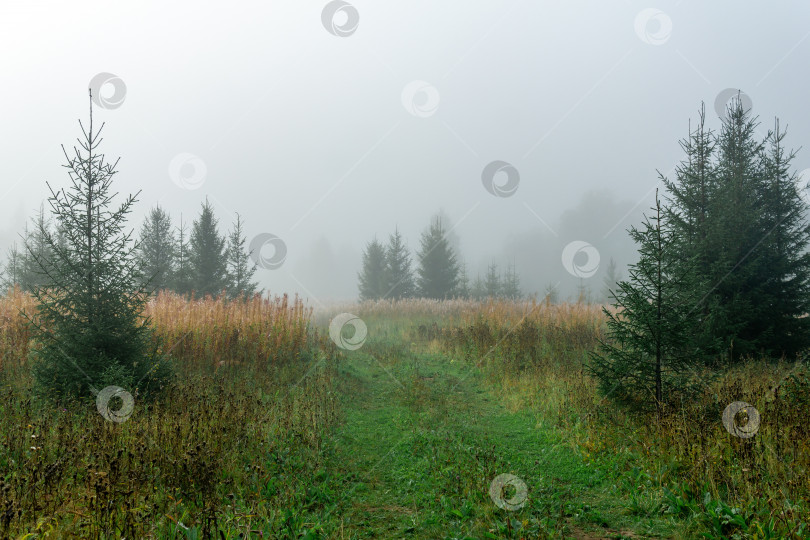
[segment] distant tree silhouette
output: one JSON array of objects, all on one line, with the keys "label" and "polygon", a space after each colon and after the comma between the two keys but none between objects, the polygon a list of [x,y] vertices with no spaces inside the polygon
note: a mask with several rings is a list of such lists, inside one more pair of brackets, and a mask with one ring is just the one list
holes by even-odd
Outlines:
[{"label": "distant tree silhouette", "polygon": [[556,285],[552,284],[548,284],[544,290],[544,301],[549,302],[547,303],[555,304],[559,302],[559,292]]},{"label": "distant tree silhouette", "polygon": [[459,265],[454,252],[448,240],[440,216],[432,220],[427,230],[422,234],[420,250],[418,254],[417,286],[419,293],[422,297],[440,299],[451,297],[457,286],[459,277]]},{"label": "distant tree silhouette", "polygon": [[258,264],[251,261],[250,253],[247,249],[246,238],[244,234],[241,216],[237,213],[235,222],[232,230],[228,237],[228,242],[226,252],[228,279],[228,294],[231,299],[241,296],[249,298],[256,292],[257,283],[252,281]]},{"label": "distant tree silhouette", "polygon": [[482,300],[487,297],[486,288],[484,280],[481,278],[480,274],[477,274],[475,279],[472,284],[470,289],[471,297],[476,300]]},{"label": "distant tree silhouette", "polygon": [[225,238],[219,234],[218,223],[211,205],[206,198],[198,219],[194,221],[190,239],[190,260],[192,271],[192,287],[198,296],[212,295],[217,296],[226,290],[228,284],[227,277],[227,263],[225,251]]},{"label": "distant tree silhouette", "polygon": [[401,299],[414,296],[415,288],[411,263],[410,255],[400,232],[396,228],[395,231],[389,238],[389,242],[385,254],[386,290],[382,294],[387,298]]},{"label": "distant tree silhouette", "polygon": [[500,274],[496,263],[492,262],[488,267],[487,273],[484,281],[486,296],[492,298],[497,298],[501,296],[502,290],[502,283]]},{"label": "distant tree silhouette", "polygon": [[176,248],[171,221],[169,214],[158,205],[151,209],[142,226],[140,234],[140,241],[138,253],[146,288],[152,291],[158,291],[171,288],[174,282],[173,270]]},{"label": "distant tree silhouette", "polygon": [[187,295],[192,292],[194,277],[194,271],[192,266],[189,241],[189,237],[186,226],[181,215],[179,227],[177,229],[177,247],[176,254],[174,258],[175,266],[174,264],[172,287],[174,291],[182,295]]},{"label": "distant tree silhouette", "polygon": [[20,284],[22,277],[22,254],[15,241],[7,251],[6,260],[0,272],[0,285],[3,289],[0,293],[0,295]]},{"label": "distant tree silhouette", "polygon": [[472,292],[466,264],[462,263],[460,266],[459,277],[454,296],[466,299],[472,297]]},{"label": "distant tree silhouette", "polygon": [[362,269],[358,276],[359,280],[359,294],[361,300],[372,300],[382,298],[388,291],[388,275],[386,261],[386,251],[383,245],[375,238],[368,243],[364,251]]},{"label": "distant tree silhouette", "polygon": [[519,276],[514,263],[507,266],[506,274],[501,285],[501,296],[508,299],[514,300],[522,298],[523,294],[521,289]]},{"label": "distant tree silhouette", "polygon": [[621,279],[621,275],[617,268],[615,260],[611,257],[608,263],[605,276],[603,280],[603,289],[602,296],[604,301],[608,302],[612,302],[614,294],[617,291],[618,283]]},{"label": "distant tree silhouette", "polygon": [[[37,215],[31,222],[31,229],[27,223],[21,238],[22,248],[15,243],[7,250],[7,259],[0,274],[2,278],[1,284],[4,289],[8,289],[18,285],[22,291],[33,292],[36,288],[46,285],[49,279],[47,270],[49,263],[53,257],[53,253],[48,244],[45,235],[42,231],[48,231],[51,226],[50,220],[45,217],[44,208],[41,206]],[[45,270],[40,268],[39,263],[44,266]]]}]

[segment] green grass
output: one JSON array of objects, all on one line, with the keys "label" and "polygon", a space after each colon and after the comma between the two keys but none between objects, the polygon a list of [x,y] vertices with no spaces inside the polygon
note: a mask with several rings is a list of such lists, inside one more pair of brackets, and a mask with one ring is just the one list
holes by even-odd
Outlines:
[{"label": "green grass", "polygon": [[[695,538],[761,538],[781,536],[760,531],[772,520],[765,498],[734,509],[704,489],[686,484],[677,461],[653,460],[643,452],[654,443],[654,431],[637,430],[607,405],[585,408],[596,403],[575,368],[588,345],[587,335],[554,326],[551,337],[517,329],[494,353],[491,343],[501,343],[500,334],[480,333],[490,341],[463,338],[461,347],[447,347],[435,333],[418,330],[436,320],[449,326],[448,320],[398,315],[365,315],[369,340],[358,350],[337,353],[326,338],[296,361],[265,373],[235,365],[185,374],[164,402],[139,407],[131,420],[117,426],[104,421],[92,408],[56,411],[28,399],[28,375],[0,370],[0,537],[25,538],[157,538],[190,539],[207,537],[303,539],[330,538]],[[524,481],[529,492],[524,506],[512,512],[499,508],[489,496],[490,483],[500,474],[513,474]],[[476,337],[481,325],[466,327]]]},{"label": "green grass", "polygon": [[[347,351],[338,371],[337,382],[344,418],[334,437],[335,458],[327,465],[342,479],[337,500],[324,518],[325,530],[342,538],[522,538],[571,537],[618,538],[636,536],[671,537],[674,523],[658,516],[655,501],[636,507],[636,515],[631,514],[631,502],[611,480],[621,458],[612,463],[589,464],[567,442],[566,437],[528,411],[509,412],[487,386],[479,369],[436,352],[423,351],[387,331],[381,340],[373,337],[358,351]],[[528,488],[527,504],[515,512],[498,508],[489,497],[490,481],[503,472],[522,478]]]}]

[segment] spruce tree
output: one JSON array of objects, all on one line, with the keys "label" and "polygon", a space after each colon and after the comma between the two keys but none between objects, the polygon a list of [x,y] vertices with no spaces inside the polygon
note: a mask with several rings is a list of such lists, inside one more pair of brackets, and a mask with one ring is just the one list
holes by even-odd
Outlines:
[{"label": "spruce tree", "polygon": [[476,300],[482,300],[486,298],[486,289],[484,281],[478,273],[475,279],[472,284],[470,293],[472,298]]},{"label": "spruce tree", "polygon": [[725,346],[713,336],[722,331],[723,309],[719,306],[717,297],[712,295],[712,288],[722,276],[717,274],[717,233],[716,228],[722,220],[719,211],[719,198],[726,196],[725,190],[721,189],[717,161],[717,137],[705,124],[705,105],[701,103],[696,127],[692,130],[691,123],[687,138],[678,142],[686,155],[675,169],[675,180],[670,180],[662,175],[660,177],[667,189],[666,202],[662,209],[672,231],[673,251],[681,254],[673,263],[693,264],[690,270],[693,276],[693,287],[700,293],[692,314],[700,324],[693,338],[696,346],[710,356],[718,357],[724,353]]},{"label": "spruce tree", "polygon": [[418,255],[419,263],[417,271],[417,285],[420,296],[427,298],[442,299],[450,297],[456,289],[459,277],[459,266],[454,252],[446,236],[440,216],[432,220],[428,229],[422,234],[420,249]]},{"label": "spruce tree", "polygon": [[621,279],[621,277],[614,259],[611,257],[607,266],[606,274],[603,280],[603,299],[607,302],[611,302],[618,287],[618,283]]},{"label": "spruce tree", "polygon": [[694,395],[702,386],[695,382],[694,372],[702,363],[702,355],[694,346],[692,335],[695,330],[695,322],[690,312],[696,301],[696,295],[692,287],[692,273],[683,271],[689,266],[680,263],[672,230],[663,220],[658,193],[652,219],[645,215],[641,230],[633,226],[629,232],[639,249],[639,262],[630,266],[628,281],[620,281],[616,292],[615,311],[602,307],[607,320],[607,339],[600,341],[599,349],[592,353],[588,368],[596,377],[603,394],[637,412],[656,412],[659,417],[671,411],[680,400]]},{"label": "spruce tree", "polygon": [[576,303],[592,304],[592,291],[583,278],[580,278],[577,286]]},{"label": "spruce tree", "polygon": [[689,258],[694,255],[697,259],[696,272],[705,278],[709,273],[710,257],[708,241],[713,227],[711,220],[715,214],[711,206],[718,192],[718,181],[714,160],[716,153],[716,139],[713,132],[705,127],[705,104],[698,110],[698,122],[695,130],[691,129],[687,138],[678,142],[686,156],[675,169],[676,176],[674,181],[661,177],[668,192],[664,209],[665,216],[673,230],[674,240],[678,245],[678,249]]},{"label": "spruce tree", "polygon": [[199,297],[209,295],[217,297],[227,289],[227,263],[225,251],[226,239],[219,234],[218,221],[214,215],[213,208],[206,198],[198,219],[194,221],[190,239],[190,260],[192,271],[192,288]]},{"label": "spruce tree", "polygon": [[[19,235],[22,248],[17,250],[15,263],[16,269],[14,282],[22,291],[31,292],[40,284],[44,283],[46,275],[41,275],[37,270],[35,258],[35,253],[39,250],[35,247],[38,242],[35,240],[43,235],[37,234],[36,224],[33,220],[31,224],[26,223],[23,232]],[[30,228],[33,224],[34,229]]]},{"label": "spruce tree", "polygon": [[226,252],[228,277],[228,294],[231,299],[241,296],[249,298],[255,294],[257,286],[256,282],[251,281],[256,271],[257,264],[251,261],[250,253],[247,249],[246,238],[243,231],[241,216],[237,213],[233,229],[228,237],[228,244]]},{"label": "spruce tree", "polygon": [[500,273],[498,271],[497,264],[493,262],[489,265],[484,284],[487,297],[493,298],[497,298],[501,296],[502,290],[502,285]]},{"label": "spruce tree", "polygon": [[1,294],[16,287],[20,286],[22,270],[22,260],[23,256],[15,241],[7,251],[6,261],[2,268],[0,284],[2,288]]},{"label": "spruce tree", "polygon": [[544,290],[544,301],[551,304],[557,304],[559,301],[559,293],[557,285],[549,283]]},{"label": "spruce tree", "polygon": [[757,123],[739,97],[729,103],[719,136],[704,127],[705,113],[701,107],[697,126],[681,144],[686,156],[677,169],[674,181],[664,180],[669,193],[666,216],[674,231],[673,241],[682,261],[695,261],[694,288],[702,294],[692,314],[700,324],[693,339],[699,348],[717,358],[737,359],[748,355],[765,354],[772,356],[791,355],[808,346],[805,318],[799,316],[807,311],[808,263],[805,251],[810,237],[804,215],[806,207],[795,188],[795,174],[789,171],[794,152],[786,152],[783,146],[784,133],[777,124],[763,142],[756,139]]},{"label": "spruce tree", "polygon": [[175,258],[175,265],[173,271],[173,276],[172,289],[177,293],[185,296],[191,293],[193,288],[193,270],[190,253],[190,249],[187,228],[181,216],[177,234],[177,250]]},{"label": "spruce tree", "polygon": [[762,297],[756,302],[752,314],[752,331],[756,337],[757,349],[773,357],[786,356],[792,357],[802,350],[810,346],[810,318],[803,315],[810,313],[810,255],[806,249],[810,240],[810,226],[805,218],[808,208],[798,191],[798,180],[795,171],[791,171],[791,164],[796,152],[785,150],[783,141],[787,133],[780,128],[779,120],[775,120],[774,130],[767,137],[765,150],[762,155],[762,170],[761,229],[766,236],[760,246],[763,252],[763,280],[760,285]]},{"label": "spruce tree", "polygon": [[102,129],[94,131],[91,100],[89,128],[80,123],[83,136],[71,156],[63,147],[70,183],[67,188],[55,190],[48,184],[50,191],[49,203],[61,238],[41,223],[39,230],[53,254],[49,262],[38,258],[39,271],[47,275],[48,287],[37,287],[33,293],[38,303],[37,311],[25,314],[33,324],[35,345],[32,349],[32,370],[39,392],[49,398],[88,397],[109,385],[121,386],[132,393],[150,394],[161,386],[169,375],[168,366],[157,358],[149,322],[143,315],[147,296],[139,287],[141,278],[135,253],[137,246],[132,239],[133,232],[125,230],[127,216],[135,202],[135,196],[129,196],[116,208],[112,206],[115,195],[111,191],[117,161],[109,164],[99,150]]},{"label": "spruce tree", "polygon": [[383,245],[375,237],[372,241],[368,243],[364,251],[363,258],[362,271],[358,274],[359,282],[359,292],[360,300],[374,300],[382,298],[388,292],[388,274],[386,262],[386,251]]},{"label": "spruce tree", "polygon": [[513,264],[508,265],[505,277],[502,283],[501,294],[504,298],[515,300],[522,298],[523,294],[521,290],[520,281],[515,265]]},{"label": "spruce tree", "polygon": [[174,282],[173,270],[176,246],[169,214],[158,205],[151,209],[142,226],[140,234],[140,242],[138,251],[145,287],[151,291],[159,291],[171,288]]},{"label": "spruce tree", "polygon": [[410,255],[402,237],[396,228],[394,234],[389,236],[389,242],[385,252],[386,264],[386,291],[383,293],[386,298],[392,298],[396,299],[407,298],[414,296],[414,283]]},{"label": "spruce tree", "polygon": [[45,216],[44,207],[41,206],[36,217],[31,220],[31,227],[26,225],[22,238],[23,249],[18,252],[18,270],[16,280],[22,291],[31,292],[40,287],[45,286],[48,282],[48,276],[47,269],[53,254],[46,240],[45,234],[51,228],[51,223]]},{"label": "spruce tree", "polygon": [[709,205],[710,215],[706,256],[709,260],[709,279],[698,285],[708,287],[704,295],[705,311],[709,316],[704,327],[713,336],[722,338],[720,351],[732,359],[738,359],[760,351],[758,302],[766,301],[764,289],[769,269],[764,241],[769,233],[763,221],[762,190],[765,173],[761,157],[765,143],[755,140],[757,123],[744,108],[741,99],[731,101],[716,142],[718,157],[714,172],[717,190]]},{"label": "spruce tree", "polygon": [[462,263],[460,267],[459,277],[455,293],[454,292],[454,297],[466,299],[470,298],[472,294],[469,277],[467,272],[467,268],[466,263]]}]

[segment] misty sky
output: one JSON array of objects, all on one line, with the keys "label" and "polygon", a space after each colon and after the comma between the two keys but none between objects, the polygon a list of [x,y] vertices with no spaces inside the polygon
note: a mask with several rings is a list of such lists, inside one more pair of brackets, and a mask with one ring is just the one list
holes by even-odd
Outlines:
[{"label": "misty sky", "polygon": [[[572,241],[588,242],[599,253],[599,268],[586,282],[596,291],[611,256],[622,266],[633,261],[634,248],[625,231],[653,202],[658,170],[669,174],[682,155],[678,144],[704,100],[710,127],[719,127],[715,98],[728,88],[742,89],[766,132],[777,115],[788,127],[788,147],[807,147],[810,137],[808,109],[810,50],[810,3],[662,1],[654,5],[639,1],[589,2],[352,1],[329,18],[323,9],[341,7],[324,0],[241,2],[47,2],[4,0],[0,3],[1,149],[4,164],[0,186],[0,249],[4,253],[47,194],[46,180],[56,187],[68,185],[61,145],[72,146],[88,111],[87,87],[98,73],[114,73],[126,86],[125,95],[109,84],[100,89],[109,108],[95,107],[95,119],[106,121],[104,153],[121,158],[116,186],[121,193],[142,191],[131,224],[137,228],[148,209],[159,202],[176,222],[193,220],[206,196],[213,203],[224,233],[238,211],[246,221],[248,240],[262,232],[279,236],[288,249],[281,267],[256,273],[262,285],[274,292],[300,292],[314,305],[325,300],[354,297],[362,247],[375,235],[383,240],[397,226],[414,250],[430,217],[441,209],[452,222],[461,252],[473,276],[491,262],[515,262],[527,293],[558,283],[565,296],[580,282],[562,266],[562,249]],[[496,159],[510,164],[520,176],[516,192],[499,197],[485,190],[481,172]],[[810,147],[797,153],[796,170],[810,169]],[[495,192],[506,183],[506,172],[495,176]]]}]

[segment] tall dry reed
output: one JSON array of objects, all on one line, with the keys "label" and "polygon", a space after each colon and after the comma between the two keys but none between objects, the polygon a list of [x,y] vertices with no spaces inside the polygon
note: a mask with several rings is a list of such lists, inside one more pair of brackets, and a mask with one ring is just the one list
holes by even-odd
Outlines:
[{"label": "tall dry reed", "polygon": [[[273,366],[296,359],[307,350],[311,312],[297,296],[291,299],[287,295],[271,297],[257,297],[229,302],[223,298],[189,299],[172,293],[162,293],[148,301],[144,316],[149,317],[162,350],[182,362],[214,366],[249,363],[255,367]],[[22,312],[32,315],[36,312],[36,299],[19,290],[12,290],[0,299],[0,368],[11,366],[24,366],[27,362],[31,330]]]}]

